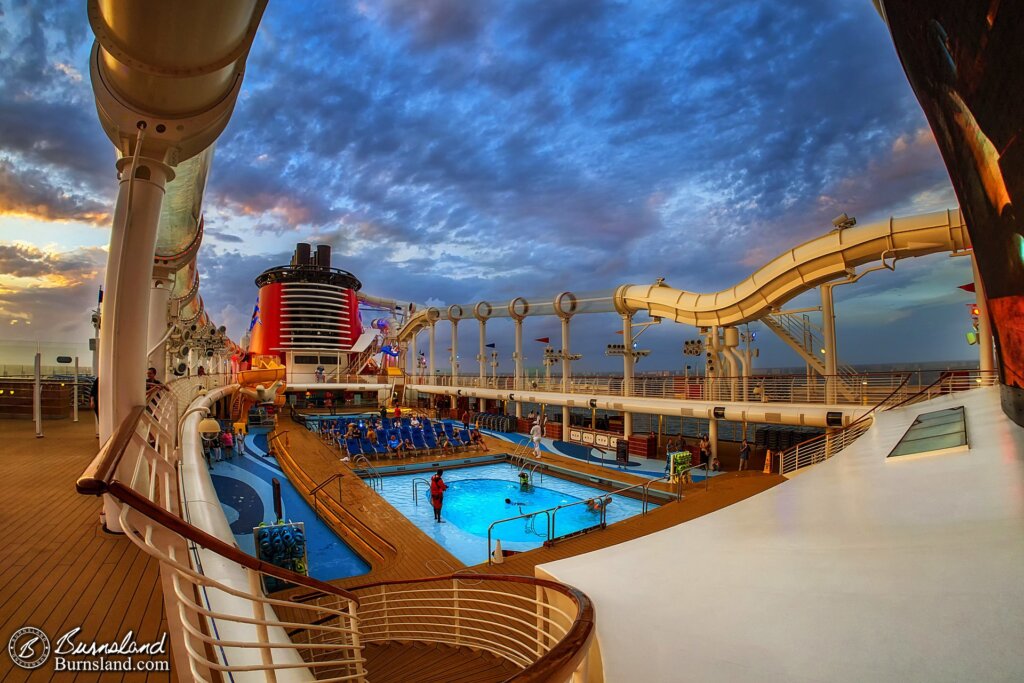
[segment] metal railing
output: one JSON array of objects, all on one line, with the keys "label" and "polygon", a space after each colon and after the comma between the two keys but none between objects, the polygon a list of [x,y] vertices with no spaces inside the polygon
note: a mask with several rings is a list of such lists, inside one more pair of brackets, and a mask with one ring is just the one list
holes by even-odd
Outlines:
[{"label": "metal railing", "polygon": [[820,435],[800,443],[782,452],[778,470],[780,474],[787,475],[801,469],[824,461],[842,451],[853,443],[871,427],[876,412],[908,406],[943,395],[993,385],[999,381],[996,371],[958,370],[943,373],[931,384],[923,388],[908,389],[907,383],[895,390],[863,416],[843,429]]},{"label": "metal railing", "polygon": [[595,634],[595,617],[592,602],[581,591],[559,583],[532,577],[457,573],[444,576],[374,583],[351,589],[359,599],[362,643],[390,642],[440,644],[483,651],[512,663],[523,670],[506,679],[506,683],[566,683],[586,680],[591,647]]},{"label": "metal railing", "polygon": [[313,499],[313,506],[314,514],[318,517],[320,517],[318,496],[325,487],[334,481],[338,481],[338,503],[342,503],[342,479],[344,475],[340,473],[334,473],[322,482],[309,491]]},{"label": "metal railing", "polygon": [[764,375],[743,377],[713,376],[636,377],[627,386],[621,377],[595,377],[575,376],[570,378],[567,387],[563,387],[561,378],[524,378],[517,383],[513,377],[507,376],[482,378],[470,375],[425,377],[420,382],[425,385],[490,389],[517,392],[529,391],[594,395],[628,396],[696,401],[771,403],[796,403],[871,406],[888,396],[896,387],[906,387],[909,397],[915,385],[905,380],[921,374],[909,372],[884,373],[842,374],[833,376],[811,375]]},{"label": "metal railing", "polygon": [[362,469],[367,475],[362,477],[365,480],[369,480],[371,487],[377,490],[382,490],[383,486],[383,479],[380,473],[370,462],[365,455],[359,454],[352,460],[353,469]]},{"label": "metal railing", "polygon": [[[546,530],[543,536],[545,545],[551,544],[559,540],[596,530],[603,529],[607,526],[607,504],[600,505],[598,523],[588,527],[560,536],[556,532],[557,512],[562,509],[586,504],[592,500],[599,499],[610,500],[611,496],[640,489],[640,494],[642,507],[641,515],[647,515],[649,506],[650,486],[654,483],[668,480],[667,476],[602,493],[590,499],[585,499],[532,512],[524,513],[492,522],[488,527],[487,542],[488,564],[492,564],[492,545],[493,531],[496,526],[519,519],[530,521],[541,515],[546,515]],[[676,500],[681,499],[681,492],[677,487]]]},{"label": "metal railing", "polygon": [[[200,681],[213,681],[250,672],[263,672],[267,680],[274,680],[276,672],[288,670],[319,673],[320,668],[346,672],[334,680],[366,680],[358,633],[357,598],[347,591],[253,558],[232,545],[189,524],[182,514],[179,467],[181,450],[176,438],[178,392],[172,387],[151,391],[148,405],[134,408],[77,482],[77,490],[84,495],[109,494],[121,503],[119,521],[128,539],[160,563],[165,606],[177,677]],[[263,582],[267,580],[296,585],[316,594],[330,596],[335,605],[294,603],[265,596]],[[203,560],[221,563],[225,560],[240,567],[246,581],[227,583],[203,574]],[[284,635],[287,630],[302,627],[310,637],[305,641],[291,641]],[[276,611],[288,612],[287,618],[278,617]]]},{"label": "metal railing", "polygon": [[[457,575],[369,585],[351,592],[253,558],[232,545],[197,528],[180,516],[188,510],[181,502],[181,446],[178,442],[178,400],[194,391],[191,382],[177,392],[174,386],[151,391],[148,404],[134,409],[79,479],[77,489],[83,495],[112,495],[121,505],[119,520],[129,540],[160,563],[172,655],[179,678],[199,681],[236,680],[248,674],[270,681],[289,670],[301,678],[366,683],[367,674],[362,650],[365,642],[431,642],[484,650],[524,668],[509,680],[524,682],[567,681],[586,668],[593,636],[594,612],[586,596],[569,586],[527,577],[472,577],[488,586],[468,588],[466,577]],[[292,585],[302,595],[277,598],[266,593]],[[204,564],[217,567],[222,579],[204,574]],[[359,601],[370,603],[365,614]]]},{"label": "metal railing", "polygon": [[421,484],[425,485],[429,491],[430,485],[430,481],[426,479],[422,478],[414,478],[412,482],[412,492],[414,505],[418,506],[419,497],[418,494],[418,486]]}]

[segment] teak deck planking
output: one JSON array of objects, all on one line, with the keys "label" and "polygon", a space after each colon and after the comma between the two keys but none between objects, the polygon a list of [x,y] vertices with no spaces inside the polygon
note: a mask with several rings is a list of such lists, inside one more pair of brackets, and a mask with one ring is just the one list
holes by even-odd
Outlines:
[{"label": "teak deck planking", "polygon": [[[16,540],[7,544],[0,568],[0,641],[5,646],[13,632],[26,624],[42,628],[52,639],[79,625],[82,629],[78,641],[118,641],[131,629],[139,643],[157,640],[167,629],[159,583],[158,564],[124,537],[105,533],[99,525],[100,499],[78,495],[74,483],[98,450],[92,414],[83,411],[79,424],[68,420],[45,421],[43,439],[35,439],[34,424],[29,421],[2,421],[1,426],[0,478],[5,489],[0,501],[0,515]],[[16,667],[5,653],[0,658],[0,680],[9,681],[169,681],[168,673],[53,672],[52,660],[32,673]]]}]

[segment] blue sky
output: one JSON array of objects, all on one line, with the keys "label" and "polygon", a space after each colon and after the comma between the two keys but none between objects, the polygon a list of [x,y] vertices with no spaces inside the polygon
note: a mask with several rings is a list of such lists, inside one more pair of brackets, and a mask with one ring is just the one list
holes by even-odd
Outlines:
[{"label": "blue sky", "polygon": [[[862,222],[956,206],[944,167],[882,23],[868,0],[708,2],[381,0],[360,2],[271,3],[256,38],[235,116],[219,141],[205,204],[207,235],[200,258],[207,309],[239,339],[256,295],[252,280],[264,268],[286,262],[295,241],[331,242],[336,266],[353,271],[372,294],[439,303],[601,289],[663,277],[673,286],[702,292],[726,288],[781,251],[831,228],[830,219],[844,210]],[[86,68],[91,36],[83,2],[0,2],[0,326],[4,338],[74,339],[89,336],[88,311],[101,281],[116,183],[112,148],[97,124]],[[974,355],[963,341],[970,297],[954,288],[972,279],[968,260],[933,255],[837,290],[841,358],[848,362],[956,359]],[[613,315],[580,318],[574,348],[585,354],[580,368],[615,368],[602,349],[615,340]],[[692,328],[662,324],[642,339],[654,352],[645,369],[679,368],[681,340],[694,336]],[[797,359],[762,331],[762,365],[797,365]],[[472,370],[476,325],[462,324],[462,368]],[[556,321],[537,319],[528,324],[529,336],[556,336]],[[511,351],[509,331],[500,322],[490,327],[504,357]],[[792,305],[815,304],[813,294]]]}]

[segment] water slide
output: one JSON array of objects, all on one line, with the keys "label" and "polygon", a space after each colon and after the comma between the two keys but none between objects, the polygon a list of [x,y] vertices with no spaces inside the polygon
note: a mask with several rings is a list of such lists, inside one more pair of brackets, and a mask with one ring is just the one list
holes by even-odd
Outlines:
[{"label": "water slide", "polygon": [[[970,248],[970,241],[961,211],[955,209],[899,218],[829,232],[786,251],[731,288],[711,293],[696,293],[673,288],[661,282],[648,285],[621,285],[603,301],[596,297],[584,298],[585,305],[579,307],[576,313],[616,311],[623,314],[646,311],[652,316],[696,326],[729,326],[757,320],[778,309],[789,300],[824,283],[850,276],[855,268],[871,264],[891,265],[895,260],[945,252],[958,252]],[[406,341],[418,331],[428,326],[431,319],[449,319],[447,311],[430,308],[417,311],[399,332],[399,340]],[[552,298],[542,306],[533,305],[524,315],[554,314]],[[495,304],[493,315],[508,315],[508,306]],[[473,311],[472,304],[453,307]]]}]

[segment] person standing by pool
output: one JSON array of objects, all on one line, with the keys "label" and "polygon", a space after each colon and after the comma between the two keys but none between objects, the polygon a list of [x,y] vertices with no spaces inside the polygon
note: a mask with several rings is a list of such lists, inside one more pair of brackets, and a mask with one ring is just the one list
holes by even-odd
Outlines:
[{"label": "person standing by pool", "polygon": [[750,453],[750,446],[745,438],[742,442],[739,452],[739,472],[747,469]]},{"label": "person standing by pool", "polygon": [[539,421],[531,427],[530,436],[533,443],[533,449],[536,458],[541,459],[541,454],[540,446],[541,444],[541,427]]},{"label": "person standing by pool", "polygon": [[439,469],[431,479],[430,483],[431,503],[434,512],[435,522],[442,523],[441,512],[443,504],[444,491],[448,488],[443,479],[443,470]]}]

